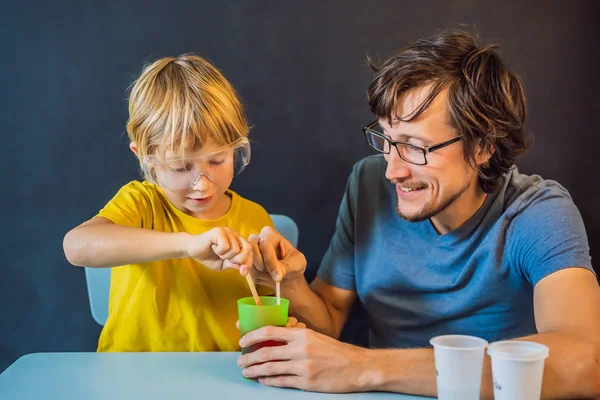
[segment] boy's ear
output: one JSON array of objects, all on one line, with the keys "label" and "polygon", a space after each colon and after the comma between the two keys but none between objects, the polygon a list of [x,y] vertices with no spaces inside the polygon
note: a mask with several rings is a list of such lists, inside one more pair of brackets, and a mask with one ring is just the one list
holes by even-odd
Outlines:
[{"label": "boy's ear", "polygon": [[139,155],[137,146],[136,142],[130,142],[130,144],[129,146],[131,150],[136,156],[139,160]]}]

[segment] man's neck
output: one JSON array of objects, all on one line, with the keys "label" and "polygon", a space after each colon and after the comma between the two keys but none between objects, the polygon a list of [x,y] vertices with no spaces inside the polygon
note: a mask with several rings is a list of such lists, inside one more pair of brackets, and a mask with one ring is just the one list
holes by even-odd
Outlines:
[{"label": "man's neck", "polygon": [[479,209],[483,204],[487,196],[476,180],[471,184],[469,188],[464,192],[449,206],[440,213],[430,218],[431,223],[440,235],[442,235],[457,229],[470,219]]}]

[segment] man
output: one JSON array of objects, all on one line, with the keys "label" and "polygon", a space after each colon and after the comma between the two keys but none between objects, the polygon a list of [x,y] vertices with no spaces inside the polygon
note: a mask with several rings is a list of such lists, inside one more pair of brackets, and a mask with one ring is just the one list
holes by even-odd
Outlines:
[{"label": "man", "polygon": [[[259,377],[262,384],[329,392],[378,390],[436,396],[434,356],[428,339],[440,334],[469,334],[491,341],[516,338],[543,343],[551,349],[544,371],[543,396],[553,398],[600,397],[600,291],[592,266],[583,222],[567,191],[556,182],[518,173],[513,163],[528,148],[523,129],[527,109],[521,80],[506,67],[492,46],[483,46],[467,33],[452,31],[417,41],[379,67],[368,91],[369,103],[378,120],[363,129],[369,145],[384,155],[366,157],[355,165],[340,207],[336,231],[315,280],[309,285],[304,278],[306,259],[274,230],[267,228],[251,240],[255,255],[253,274],[259,282],[272,285],[272,278],[282,281],[282,295],[290,300],[291,312],[311,330],[266,327],[247,334],[241,340],[242,348],[267,339],[287,341],[286,346],[266,348],[241,356],[238,363],[247,377]],[[370,350],[336,341],[357,297],[364,305],[370,320]],[[493,396],[490,361],[486,355],[482,389],[485,399]]]}]

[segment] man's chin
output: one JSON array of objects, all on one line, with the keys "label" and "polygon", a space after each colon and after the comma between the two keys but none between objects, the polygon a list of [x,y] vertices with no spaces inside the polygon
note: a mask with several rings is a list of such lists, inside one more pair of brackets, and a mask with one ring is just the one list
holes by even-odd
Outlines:
[{"label": "man's chin", "polygon": [[403,219],[409,222],[420,222],[430,218],[430,214],[429,216],[428,213],[421,212],[411,213],[407,213],[401,212],[398,208],[397,210],[397,214]]},{"label": "man's chin", "polygon": [[419,222],[429,218],[426,212],[427,207],[423,207],[419,209],[406,207],[401,208],[398,202],[397,204],[396,211],[400,218],[410,222]]}]

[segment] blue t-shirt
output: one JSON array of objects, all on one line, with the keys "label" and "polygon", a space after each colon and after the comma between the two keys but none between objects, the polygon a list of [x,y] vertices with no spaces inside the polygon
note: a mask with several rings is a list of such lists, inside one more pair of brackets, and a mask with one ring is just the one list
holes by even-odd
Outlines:
[{"label": "blue t-shirt", "polygon": [[426,347],[433,336],[444,334],[469,334],[493,341],[537,333],[534,317],[533,288],[544,277],[563,268],[581,267],[593,270],[583,221],[567,190],[554,181],[520,174],[514,166],[504,177],[497,190],[488,195],[482,207],[461,227],[447,234],[439,235],[430,221],[409,222],[400,218],[396,212],[397,196],[394,185],[385,178],[386,161],[381,155],[364,158],[356,164],[348,182],[338,215],[336,230],[317,274],[328,285],[355,291],[364,306],[370,321],[369,343],[370,347]]}]

